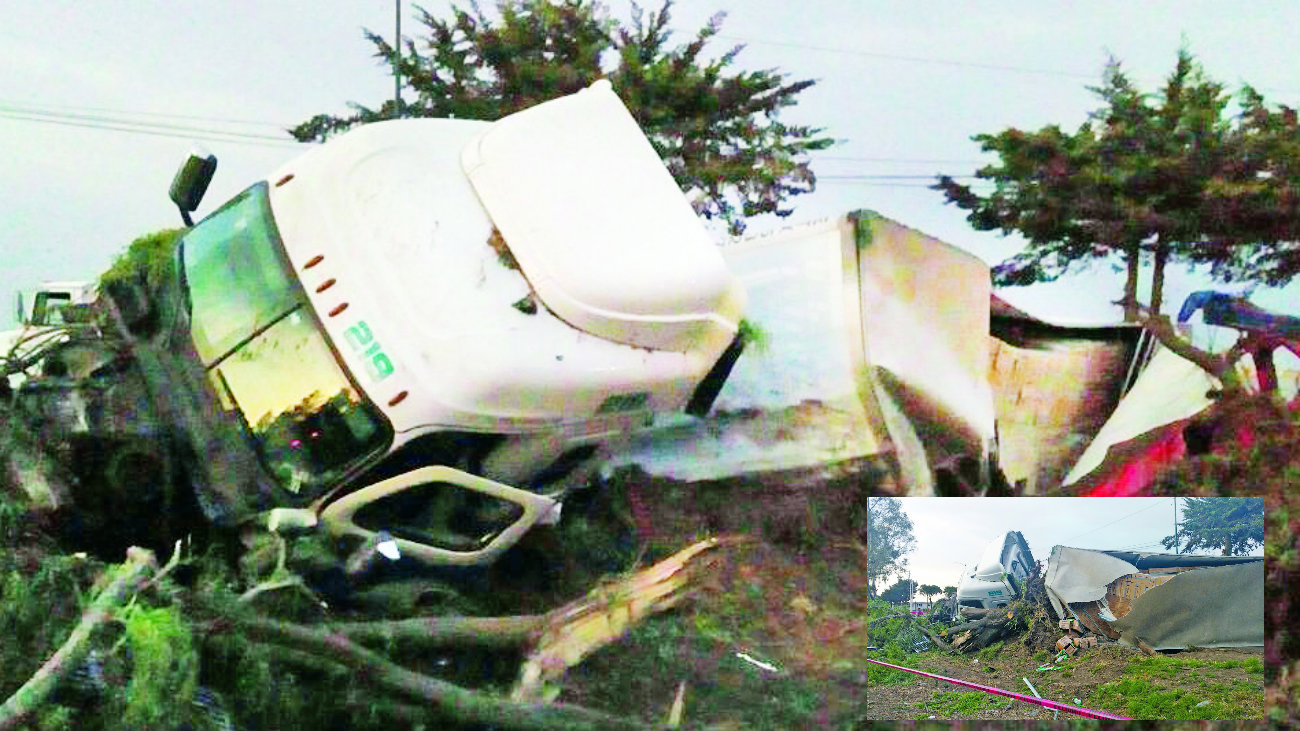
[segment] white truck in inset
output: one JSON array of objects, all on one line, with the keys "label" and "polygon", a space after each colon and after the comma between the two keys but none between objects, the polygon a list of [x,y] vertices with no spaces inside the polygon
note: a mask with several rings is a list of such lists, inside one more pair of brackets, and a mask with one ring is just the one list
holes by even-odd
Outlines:
[{"label": "white truck in inset", "polygon": [[[336,535],[367,539],[387,530],[403,553],[430,564],[482,564],[492,561],[536,523],[557,519],[562,496],[584,480],[604,443],[648,423],[655,412],[707,413],[742,346],[738,331],[747,298],[705,228],[607,81],[493,122],[415,119],[368,124],[305,153],[222,205],[179,238],[168,285],[148,296],[110,296],[101,308],[103,331],[120,335],[57,348],[14,395],[42,417],[32,427],[67,431],[69,407],[88,433],[125,426],[139,433],[130,448],[159,463],[170,461],[150,444],[177,453],[205,518],[220,525],[259,521],[274,527],[323,525]],[[172,197],[188,221],[215,169],[215,158],[192,157],[173,182]],[[107,394],[143,416],[133,421],[104,408]],[[75,365],[59,358],[80,347]],[[130,378],[102,379],[113,368]]]},{"label": "white truck in inset", "polygon": [[1023,594],[1025,582],[1033,571],[1034,559],[1027,543],[1019,531],[1008,531],[989,543],[976,564],[964,569],[957,590],[957,611],[967,608],[974,609],[991,609],[1006,606],[1015,598]]}]

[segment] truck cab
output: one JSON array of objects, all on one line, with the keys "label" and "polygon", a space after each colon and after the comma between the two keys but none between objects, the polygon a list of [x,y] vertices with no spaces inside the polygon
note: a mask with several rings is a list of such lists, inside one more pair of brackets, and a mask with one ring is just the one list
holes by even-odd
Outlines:
[{"label": "truck cab", "polygon": [[25,371],[36,362],[38,354],[48,347],[66,338],[66,327],[87,321],[86,312],[97,296],[96,287],[93,283],[78,281],[51,281],[42,283],[32,292],[18,292],[15,298],[15,317],[19,324],[18,328],[0,333],[0,359],[6,366],[8,385],[16,389],[25,379]]},{"label": "truck cab", "polygon": [[649,143],[607,82],[492,122],[416,119],[368,124],[310,151],[254,184],[199,222],[179,240],[175,259],[190,345],[215,401],[255,455],[264,479],[260,499],[222,508],[240,519],[270,515],[308,525],[318,519],[335,534],[366,538],[386,529],[404,552],[432,563],[475,564],[491,561],[535,523],[555,520],[562,497],[585,479],[603,444],[648,423],[655,412],[705,413],[738,355],[745,293]]},{"label": "truck cab", "polygon": [[1024,585],[1033,569],[1034,561],[1028,545],[1019,531],[1008,531],[989,543],[974,566],[965,569],[957,590],[958,611],[964,608],[977,609],[992,609],[1008,605],[1012,599],[1022,594]]}]

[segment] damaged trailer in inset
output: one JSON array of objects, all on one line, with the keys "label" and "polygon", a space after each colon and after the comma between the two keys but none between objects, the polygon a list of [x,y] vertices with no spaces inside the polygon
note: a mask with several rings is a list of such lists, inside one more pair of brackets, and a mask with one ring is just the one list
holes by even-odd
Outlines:
[{"label": "damaged trailer in inset", "polygon": [[1056,545],[1047,564],[1044,587],[1058,619],[1076,618],[1086,629],[1126,645],[1152,650],[1263,646],[1265,637],[1263,592],[1264,562],[1262,557],[1203,556],[1091,550]]}]

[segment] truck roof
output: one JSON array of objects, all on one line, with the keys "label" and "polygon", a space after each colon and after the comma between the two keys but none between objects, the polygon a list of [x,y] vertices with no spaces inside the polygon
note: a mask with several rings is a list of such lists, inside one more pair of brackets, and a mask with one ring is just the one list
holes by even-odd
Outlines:
[{"label": "truck roof", "polygon": [[[543,104],[494,123],[466,120],[407,119],[364,125],[306,153],[266,178],[272,210],[288,256],[339,355],[400,435],[431,427],[512,433],[553,428],[556,423],[619,416],[626,410],[675,411],[684,407],[696,386],[735,337],[745,293],[614,92],[599,87]],[[620,179],[621,157],[605,159],[604,150],[630,134],[642,146],[663,177],[656,179],[634,166]],[[389,377],[365,379],[372,350],[387,359]],[[492,244],[498,230],[519,266],[509,266]],[[473,152],[477,183],[464,170],[462,153]],[[536,189],[510,179],[516,163]],[[536,113],[540,122],[524,126],[514,120]]]},{"label": "truck roof", "polygon": [[974,571],[975,577],[982,580],[997,580],[1004,571],[1012,555],[1018,549],[1024,553],[1028,560],[1032,565],[1033,559],[1027,543],[1019,531],[1008,531],[1001,536],[993,540],[985,549]]}]

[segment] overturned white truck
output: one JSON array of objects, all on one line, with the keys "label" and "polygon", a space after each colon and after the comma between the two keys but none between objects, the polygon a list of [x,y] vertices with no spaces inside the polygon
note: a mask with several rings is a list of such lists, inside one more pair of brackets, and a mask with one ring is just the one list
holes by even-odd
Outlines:
[{"label": "overturned white truck", "polygon": [[958,586],[956,611],[960,613],[964,609],[991,609],[1006,606],[1015,598],[1023,595],[1025,582],[1033,571],[1034,561],[1031,551],[1022,534],[1017,531],[1009,531],[990,542],[975,565],[964,570]]},{"label": "overturned white truck", "polygon": [[[745,293],[652,147],[606,80],[494,122],[416,119],[369,124],[305,153],[219,207],[182,236],[162,280],[103,293],[95,322],[63,325],[31,359],[4,352],[1,385],[0,416],[21,418],[20,431],[73,445],[72,474],[43,480],[48,485],[70,484],[75,495],[45,496],[47,507],[83,516],[103,514],[102,528],[120,534],[130,525],[166,523],[188,503],[212,524],[315,527],[364,541],[387,529],[405,554],[431,564],[487,564],[533,525],[558,518],[560,500],[584,478],[607,439],[644,425],[658,412],[707,413],[740,352]],[[194,156],[178,173],[171,192],[187,223],[216,167],[215,158]],[[38,458],[15,458],[13,471],[0,453],[0,465],[26,487]]]}]

